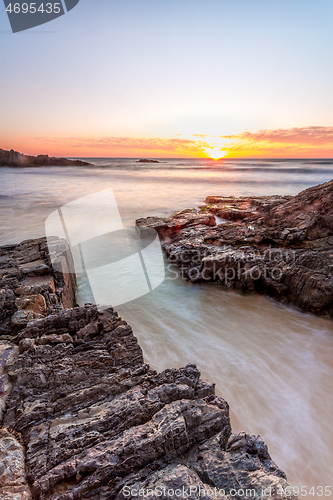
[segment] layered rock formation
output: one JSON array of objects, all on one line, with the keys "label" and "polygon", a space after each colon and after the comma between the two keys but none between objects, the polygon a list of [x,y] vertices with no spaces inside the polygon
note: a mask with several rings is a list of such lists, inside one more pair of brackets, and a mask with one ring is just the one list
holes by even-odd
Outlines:
[{"label": "layered rock formation", "polygon": [[70,255],[65,247],[57,257],[57,273],[51,268],[45,240],[41,239],[0,248],[1,288],[0,387],[0,499],[13,500],[34,499],[38,500],[121,499],[145,495],[151,498],[221,498],[227,500],[249,497],[259,499],[267,498],[294,499],[283,472],[273,462],[261,437],[244,433],[231,434],[228,403],[214,394],[214,385],[200,380],[200,374],[195,365],[190,364],[183,368],[166,370],[159,374],[144,363],[143,354],[130,326],[112,308],[99,312],[96,306],[75,307],[75,281],[68,271],[71,266]]},{"label": "layered rock formation", "polygon": [[70,160],[63,158],[50,157],[47,155],[39,155],[35,157],[22,154],[13,150],[7,151],[0,148],[0,166],[15,167],[28,167],[51,166],[88,166],[92,164],[78,160]]},{"label": "layered rock formation", "polygon": [[163,243],[164,249],[170,261],[178,265],[184,277],[192,281],[215,281],[228,288],[235,288],[245,292],[257,292],[269,295],[284,303],[290,303],[305,311],[333,318],[333,181],[307,189],[295,196],[239,197],[209,196],[201,209],[186,210],[168,218],[153,217],[136,221],[142,231],[153,226],[158,231]]},{"label": "layered rock formation", "polygon": [[73,306],[75,301],[75,278],[69,271],[73,266],[71,255],[64,243],[63,252],[57,257],[57,273],[51,267],[46,240],[43,238],[24,242],[18,245],[8,245],[0,247],[0,335],[8,335],[25,327],[30,320],[42,318],[50,314],[55,313],[60,309]]}]

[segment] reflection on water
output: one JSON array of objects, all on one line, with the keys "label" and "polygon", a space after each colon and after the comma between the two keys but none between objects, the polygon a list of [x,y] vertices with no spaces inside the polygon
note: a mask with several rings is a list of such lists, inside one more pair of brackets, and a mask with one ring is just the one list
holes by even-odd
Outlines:
[{"label": "reflection on water", "polygon": [[[331,484],[333,456],[332,418],[333,410],[333,322],[303,314],[256,295],[245,295],[223,290],[216,284],[191,284],[179,279],[166,281],[151,293],[126,305],[118,307],[119,313],[132,325],[142,347],[147,361],[157,370],[181,366],[189,362],[196,362],[204,377],[216,383],[218,393],[230,403],[233,429],[262,434],[269,447],[272,457],[286,473],[291,485],[324,486]],[[129,160],[98,160],[99,166],[94,168],[0,169],[0,244],[21,241],[25,238],[43,236],[45,218],[57,208],[86,194],[109,188],[114,190],[122,219],[128,220],[153,214],[168,215],[180,209],[201,204],[207,195],[235,195],[294,194],[311,185],[330,180],[333,176],[333,162],[262,162],[244,161],[238,163],[179,160],[152,167],[142,167]],[[111,163],[113,168],[102,167],[106,163]]]}]

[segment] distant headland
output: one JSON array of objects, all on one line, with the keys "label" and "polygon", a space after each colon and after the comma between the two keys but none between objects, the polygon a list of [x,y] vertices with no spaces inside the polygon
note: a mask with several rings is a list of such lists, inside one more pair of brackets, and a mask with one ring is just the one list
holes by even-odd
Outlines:
[{"label": "distant headland", "polygon": [[78,160],[70,160],[63,158],[50,157],[46,155],[31,156],[25,155],[13,150],[7,151],[0,148],[0,167],[30,167],[53,166],[89,166],[92,164]]}]

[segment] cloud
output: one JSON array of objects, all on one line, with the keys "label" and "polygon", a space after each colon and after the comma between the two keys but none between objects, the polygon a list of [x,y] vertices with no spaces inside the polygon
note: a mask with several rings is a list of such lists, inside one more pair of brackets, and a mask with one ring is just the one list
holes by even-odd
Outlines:
[{"label": "cloud", "polygon": [[119,149],[126,151],[149,151],[180,152],[188,151],[195,152],[204,150],[204,142],[186,139],[174,138],[144,138],[122,137],[103,137],[93,139],[85,138],[73,140],[71,142],[71,147],[76,148],[80,147],[110,150]]},{"label": "cloud", "polygon": [[191,134],[191,136],[196,137],[198,137],[204,139],[206,137],[213,137],[209,134]]},{"label": "cloud", "polygon": [[130,157],[145,156],[160,157],[164,156],[173,157],[186,157],[205,156],[208,143],[202,140],[195,140],[177,137],[169,138],[148,138],[126,137],[71,137],[65,138],[43,137],[26,138],[20,137],[21,141],[15,141],[16,145],[20,143],[23,145],[15,147],[25,152],[32,154],[36,154],[41,151],[45,151],[57,156],[63,155],[64,156],[126,156]]},{"label": "cloud", "polygon": [[72,156],[139,157],[145,156],[156,157],[218,157],[221,150],[221,156],[230,157],[274,157],[279,158],[294,157],[333,157],[333,127],[310,126],[306,127],[273,130],[265,129],[254,132],[246,130],[240,134],[226,135],[216,137],[205,134],[193,134],[187,138],[182,137],[178,134],[170,138],[110,137],[81,137],[57,138],[51,137],[17,138],[13,143],[17,149],[28,154],[37,154],[41,152],[46,152],[55,156]]},{"label": "cloud", "polygon": [[239,134],[220,136],[221,139],[230,141],[226,148],[229,156],[235,156],[239,155],[244,156],[264,156],[285,157],[289,156],[296,157],[314,156],[318,157],[325,156],[333,156],[333,127],[310,126],[306,127],[283,129],[278,129],[272,130],[266,129],[255,132],[251,132],[247,130]]},{"label": "cloud", "polygon": [[278,143],[289,144],[300,144],[308,146],[315,145],[325,145],[333,147],[333,127],[328,127],[313,126],[309,127],[285,129],[267,130],[267,129],[256,132],[245,131],[238,135],[220,136],[224,138],[242,140],[256,142]]}]

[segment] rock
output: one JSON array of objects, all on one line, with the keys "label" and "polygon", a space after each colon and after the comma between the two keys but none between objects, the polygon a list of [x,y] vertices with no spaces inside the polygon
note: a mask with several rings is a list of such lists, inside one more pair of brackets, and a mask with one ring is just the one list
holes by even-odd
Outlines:
[{"label": "rock", "polygon": [[40,313],[30,310],[17,310],[12,317],[11,322],[12,328],[14,333],[23,328],[27,325],[29,321],[30,321],[44,317],[44,315]]},{"label": "rock", "polygon": [[[12,435],[4,428],[0,428],[0,499],[13,500],[27,500],[31,499],[31,492],[26,480],[25,467],[25,455],[23,446],[18,442],[16,438]],[[2,422],[6,406],[7,399],[11,392],[12,385],[5,370],[6,363],[12,363],[19,353],[19,349],[12,344],[0,342],[0,426]]]},{"label": "rock", "polygon": [[160,163],[159,161],[150,159],[140,159],[136,162],[141,163]]},{"label": "rock", "polygon": [[[226,448],[222,441],[219,434],[194,447],[191,451],[176,460],[170,465],[165,466],[151,474],[146,470],[132,475],[124,481],[119,481],[116,487],[118,491],[117,499],[133,498],[130,492],[139,495],[139,490],[153,493],[148,497],[153,499],[174,497],[195,499],[199,498],[212,499],[220,498],[226,500],[246,498],[280,498],[278,492],[288,490],[288,484],[282,471],[280,471],[271,459],[264,444],[265,453],[261,450],[262,441],[261,437],[240,433],[232,436],[233,440],[242,440],[246,443],[251,443],[250,447],[246,445],[236,450],[229,450],[229,441]],[[287,497],[292,500],[298,497],[292,494]],[[282,494],[281,497],[288,498]]]},{"label": "rock", "polygon": [[172,217],[168,218],[150,217],[143,219],[138,219],[136,223],[143,237],[145,232],[152,228],[156,229],[161,237],[166,242],[171,242],[174,235],[187,228],[191,228],[196,227],[199,231],[202,227],[209,226],[216,226],[215,217],[212,213],[206,212],[199,212],[195,210],[186,210],[176,214]]},{"label": "rock", "polygon": [[48,275],[49,273],[49,269],[48,267],[43,260],[40,259],[35,261],[19,265],[19,269],[24,276],[31,276],[29,277]]},{"label": "rock", "polygon": [[8,487],[0,488],[0,496],[1,500],[28,500],[32,499],[30,491],[29,486],[12,486]]},{"label": "rock", "polygon": [[[67,333],[66,334],[58,335],[54,334],[52,335],[42,336],[38,341],[38,345],[49,345],[64,344],[73,343],[73,339],[71,335]],[[21,341],[23,342],[25,340],[31,340],[29,339],[25,339]]]},{"label": "rock", "polygon": [[0,335],[7,334],[11,334],[11,319],[16,310],[15,301],[15,295],[13,291],[8,289],[1,289],[0,292]]},{"label": "rock", "polygon": [[30,320],[42,318],[46,316],[47,308],[45,298],[40,294],[37,295],[32,295],[21,297],[15,300],[15,304],[18,310],[14,314],[11,321],[13,329],[17,330],[21,329],[27,325]]},{"label": "rock", "polygon": [[92,164],[78,160],[69,160],[65,158],[60,158],[50,157],[47,155],[38,155],[37,157],[24,155],[20,153],[13,150],[7,151],[0,148],[0,166],[15,167],[27,167],[50,166],[91,166]]},{"label": "rock", "polygon": [[293,197],[289,196],[281,196],[278,195],[274,196],[243,197],[236,198],[234,197],[210,196],[206,198],[205,203],[210,206],[212,213],[214,213],[220,217],[235,221],[247,218],[251,219],[260,213],[260,214],[265,213],[284,202],[288,201]]},{"label": "rock", "polygon": [[38,277],[30,277],[22,280],[21,284],[22,285],[15,290],[15,294],[19,296],[23,296],[36,295],[41,294],[47,292],[53,294],[55,293],[55,286],[54,279],[49,275],[46,276]]},{"label": "rock", "polygon": [[38,313],[43,314],[47,313],[46,312],[46,302],[44,297],[40,294],[36,295],[31,295],[23,297],[16,299],[15,303],[16,307],[20,310],[27,310]]},{"label": "rock", "polygon": [[[166,488],[192,488],[192,494],[183,498],[216,498],[211,488],[221,490],[223,499],[242,498],[242,493],[235,497],[234,488],[252,489],[258,497],[263,488],[269,488],[288,487],[285,475],[272,460],[262,438],[244,433],[232,435],[227,401],[215,395],[215,385],[200,380],[200,373],[194,364],[157,373],[144,362],[142,351],[129,325],[111,308],[99,312],[96,305],[87,304],[83,307],[61,308],[41,318],[32,320],[9,342],[0,343],[0,380],[3,389],[0,395],[0,409],[3,413],[3,428],[0,435],[0,498],[12,499],[61,500],[134,498],[135,494],[128,496],[126,488],[156,490]],[[52,273],[43,239],[1,249],[5,264],[10,270],[9,261],[16,270],[24,261],[25,269],[36,269],[36,254],[40,254],[50,273],[44,277],[25,277],[15,291],[7,289],[0,304],[12,304],[14,293],[16,307],[27,307],[18,313],[41,311],[44,316],[48,309],[48,295],[61,281],[60,273]],[[203,214],[201,227],[210,227],[211,216]],[[193,212],[177,217],[186,220],[193,219]],[[68,295],[58,294],[61,307],[63,298],[68,299]],[[281,495],[279,499],[290,500],[297,497]],[[37,290],[42,293],[28,295]]]},{"label": "rock", "polygon": [[32,349],[36,342],[34,339],[26,338],[24,338],[19,341],[19,353],[21,354],[25,351],[29,349]]},{"label": "rock", "polygon": [[[265,294],[285,303],[290,303],[304,311],[333,318],[333,181],[324,184],[310,188],[293,197],[288,196],[248,197],[207,197],[205,206],[200,209],[187,210],[168,218],[151,217],[137,220],[137,225],[143,233],[147,228],[155,228],[158,232],[169,260],[179,266],[182,276],[191,281],[215,281],[227,288],[235,288],[244,292],[256,292]],[[222,217],[226,222],[218,225],[212,220],[212,216]]]},{"label": "rock", "polygon": [[6,405],[7,398],[11,391],[12,386],[6,373],[5,368],[7,361],[10,362],[18,355],[18,348],[8,343],[0,341],[0,426],[3,419],[4,412]]},{"label": "rock", "polygon": [[0,498],[8,500],[26,500],[31,499],[31,492],[26,480],[25,467],[25,461],[24,450],[22,446],[6,429],[0,429]]},{"label": "rock", "polygon": [[71,308],[76,303],[75,299],[76,281],[74,270],[74,264],[72,256],[66,241],[62,240],[62,247],[59,243],[59,238],[55,238],[56,242],[53,252],[52,259],[53,264],[52,266],[47,244],[45,238],[41,244],[40,251],[51,272],[55,282],[57,295],[60,297],[60,301],[63,308]]},{"label": "rock", "polygon": [[76,287],[75,276],[69,270],[73,268],[72,258],[66,244],[59,246],[60,255],[54,255],[57,265],[56,270],[53,269],[48,252],[46,238],[26,241],[18,245],[6,245],[0,248],[0,335],[10,335],[26,327],[29,321],[42,318],[63,308],[75,306],[75,291]]}]

